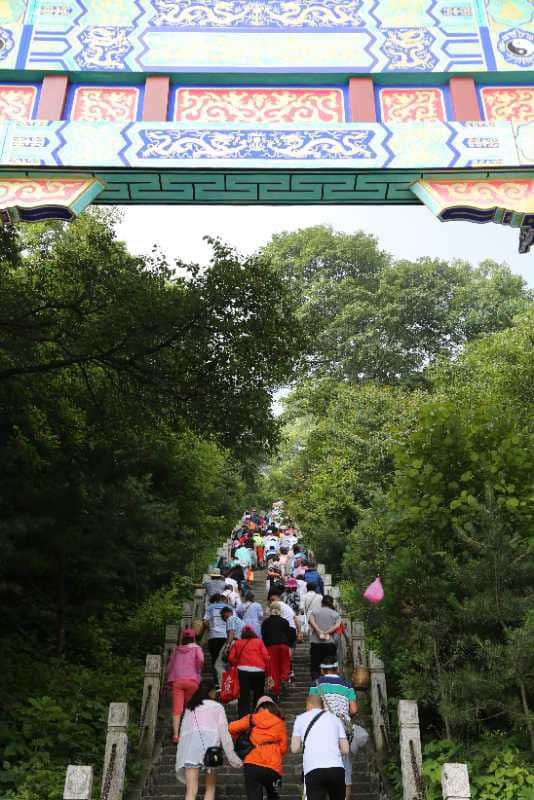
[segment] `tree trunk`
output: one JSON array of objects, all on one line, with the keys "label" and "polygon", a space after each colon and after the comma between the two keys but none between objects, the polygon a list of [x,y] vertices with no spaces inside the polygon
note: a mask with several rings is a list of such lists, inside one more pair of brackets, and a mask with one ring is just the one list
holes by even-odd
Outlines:
[{"label": "tree trunk", "polygon": [[56,637],[57,645],[57,655],[61,658],[65,656],[66,647],[65,624],[65,581],[63,555],[60,555],[60,568],[58,584],[58,593],[56,617],[56,625],[57,633]]},{"label": "tree trunk", "polygon": [[[438,678],[438,682],[440,698],[443,704],[445,703],[445,696],[442,678],[442,670],[438,652],[437,642],[434,637],[432,637],[434,660],[435,660],[436,670]],[[447,715],[442,711],[442,717],[445,725],[446,739],[452,739],[450,724]]]},{"label": "tree trunk", "polygon": [[523,709],[525,716],[527,728],[529,734],[531,751],[534,753],[534,728],[532,722],[530,709],[528,705],[527,696],[524,682],[522,679],[518,679],[518,685],[520,690],[521,698]]}]

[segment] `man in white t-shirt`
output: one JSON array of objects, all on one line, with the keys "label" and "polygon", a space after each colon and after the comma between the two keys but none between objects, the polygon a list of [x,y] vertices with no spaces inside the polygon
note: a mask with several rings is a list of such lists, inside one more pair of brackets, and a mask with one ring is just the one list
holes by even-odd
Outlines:
[{"label": "man in white t-shirt", "polygon": [[303,768],[305,779],[307,800],[345,800],[345,772],[341,755],[349,753],[349,745],[342,723],[335,715],[322,709],[321,699],[317,696],[308,696],[307,711],[296,717],[291,740],[291,752],[298,753],[303,746]]}]

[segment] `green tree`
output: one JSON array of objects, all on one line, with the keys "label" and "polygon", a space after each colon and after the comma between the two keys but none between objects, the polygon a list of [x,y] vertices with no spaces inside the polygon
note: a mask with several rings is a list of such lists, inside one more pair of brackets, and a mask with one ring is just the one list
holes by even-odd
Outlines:
[{"label": "green tree", "polygon": [[88,213],[69,225],[57,223],[3,231],[0,258],[0,500],[2,540],[0,573],[5,625],[11,631],[21,624],[31,629],[53,631],[57,653],[67,653],[69,630],[87,615],[101,612],[111,598],[140,599],[209,547],[233,519],[236,502],[245,489],[241,457],[251,478],[251,455],[270,448],[277,439],[277,426],[270,409],[273,390],[291,375],[299,344],[298,325],[293,324],[291,301],[279,277],[256,258],[242,258],[219,242],[213,242],[213,257],[208,269],[178,263],[173,270],[159,253],[147,261],[131,255],[115,235],[112,216]]},{"label": "green tree", "polygon": [[[530,610],[534,599],[534,562],[532,558],[534,523],[534,480],[531,455],[534,439],[528,395],[522,386],[532,386],[532,339],[534,317],[530,314],[516,323],[511,331],[494,335],[468,347],[463,357],[434,376],[436,393],[421,406],[415,424],[393,449],[394,469],[392,485],[370,508],[352,534],[346,557],[346,571],[362,585],[369,568],[369,552],[378,552],[387,595],[381,610],[380,641],[403,694],[416,697],[430,709],[438,709],[447,733],[465,736],[480,732],[489,723],[504,725],[532,738],[532,714],[528,703],[534,689],[531,661],[521,653],[531,642]],[[524,383],[515,385],[501,369],[503,364],[512,363]]]},{"label": "green tree", "polygon": [[374,238],[361,232],[349,235],[320,226],[275,236],[261,254],[281,275],[298,303],[299,314],[309,335],[307,368],[310,373],[351,380],[375,379],[383,383],[418,380],[425,369],[440,356],[453,356],[468,341],[482,334],[508,327],[516,314],[524,310],[533,298],[521,277],[512,274],[507,266],[488,261],[475,268],[463,261],[448,262],[437,258],[421,258],[416,261],[395,261],[379,247]]},{"label": "green tree", "polygon": [[325,561],[333,574],[339,574],[348,535],[372,501],[375,494],[388,485],[393,469],[391,451],[396,439],[396,426],[412,417],[422,398],[418,392],[408,392],[398,387],[385,387],[372,384],[354,385],[318,379],[301,383],[288,400],[286,412],[285,442],[278,461],[274,463],[268,477],[271,495],[285,497],[290,512],[306,535],[318,558]]}]

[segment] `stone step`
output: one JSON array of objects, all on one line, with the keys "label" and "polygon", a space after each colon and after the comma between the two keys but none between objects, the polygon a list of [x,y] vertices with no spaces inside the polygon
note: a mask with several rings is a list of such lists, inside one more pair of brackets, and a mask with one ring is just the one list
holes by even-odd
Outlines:
[{"label": "stone step", "polygon": [[[166,737],[159,762],[155,768],[142,796],[142,800],[182,800],[185,796],[185,787],[176,779],[175,768],[176,746],[170,742],[170,704],[168,696],[164,708]],[[297,643],[293,657],[294,680],[288,685],[287,690],[280,703],[290,735],[295,716],[305,710],[306,700],[311,682],[309,667],[309,642]],[[216,800],[241,800],[246,798],[242,771],[225,765],[218,770]],[[281,800],[299,800],[302,796],[302,786],[300,780],[302,765],[302,755],[288,753],[284,758],[284,773],[280,795]],[[379,800],[368,770],[367,759],[363,750],[354,758],[353,777],[353,800]],[[256,572],[252,588],[258,602],[266,604],[266,591],[264,573]],[[237,718],[237,703],[226,705],[227,718],[231,721]],[[210,658],[205,648],[205,678],[212,678]],[[204,782],[201,774],[200,783],[199,800],[202,796]]]}]

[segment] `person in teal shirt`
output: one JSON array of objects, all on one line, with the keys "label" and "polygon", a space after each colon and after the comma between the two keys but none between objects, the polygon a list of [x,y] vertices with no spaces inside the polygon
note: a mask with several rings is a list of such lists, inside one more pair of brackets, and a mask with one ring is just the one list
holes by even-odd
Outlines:
[{"label": "person in teal shirt", "polygon": [[235,557],[239,563],[243,567],[252,567],[252,550],[242,545],[237,549],[235,553]]}]

